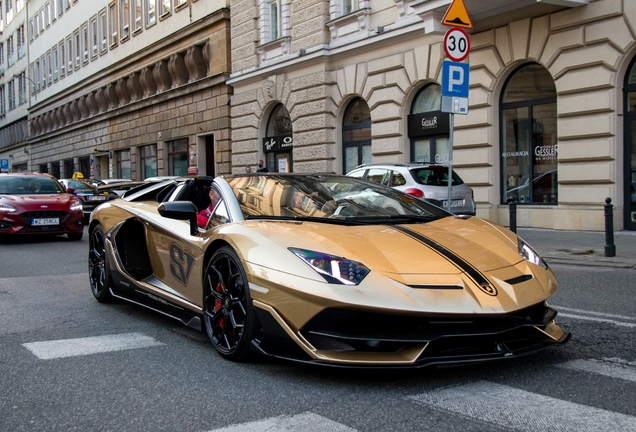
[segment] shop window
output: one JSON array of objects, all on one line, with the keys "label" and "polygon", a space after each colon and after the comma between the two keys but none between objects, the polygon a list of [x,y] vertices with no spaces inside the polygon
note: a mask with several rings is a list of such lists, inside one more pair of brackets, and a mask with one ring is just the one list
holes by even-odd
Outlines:
[{"label": "shop window", "polygon": [[70,179],[73,175],[75,171],[75,165],[73,159],[67,159],[66,161],[65,159],[63,163],[64,167],[64,174],[65,178],[69,178]]},{"label": "shop window", "polygon": [[558,204],[558,179],[557,162],[558,158],[556,89],[553,78],[543,66],[536,64],[528,64],[521,67],[511,75],[504,88],[501,100],[501,181],[502,186],[501,203],[505,204],[510,199],[514,199],[518,204]]},{"label": "shop window", "polygon": [[271,113],[269,117],[266,129],[266,135],[263,139],[263,149],[266,159],[266,166],[269,172],[292,172],[292,166],[293,134],[292,121],[288,111],[283,104],[278,104]]},{"label": "shop window", "polygon": [[131,175],[131,154],[129,149],[127,150],[123,150],[116,152],[116,178],[124,178],[128,179],[132,178]]},{"label": "shop window", "polygon": [[141,178],[144,179],[157,176],[157,145],[150,145],[144,146],[140,148],[140,156]]},{"label": "shop window", "polygon": [[168,175],[175,176],[186,176],[188,167],[188,146],[187,139],[179,139],[168,143]]},{"label": "shop window", "polygon": [[369,107],[365,101],[361,98],[355,98],[348,106],[344,115],[342,131],[343,161],[343,171],[345,174],[362,164],[370,163],[372,158],[371,129],[371,119]]},{"label": "shop window", "polygon": [[410,158],[412,162],[441,163],[448,163],[449,159],[449,113],[441,113],[441,87],[437,84],[430,84],[419,90],[414,99],[408,119],[408,134],[410,141]]},{"label": "shop window", "polygon": [[636,230],[636,59],[634,59],[625,80],[624,89],[625,110],[624,163],[624,175],[625,229],[632,230]]}]

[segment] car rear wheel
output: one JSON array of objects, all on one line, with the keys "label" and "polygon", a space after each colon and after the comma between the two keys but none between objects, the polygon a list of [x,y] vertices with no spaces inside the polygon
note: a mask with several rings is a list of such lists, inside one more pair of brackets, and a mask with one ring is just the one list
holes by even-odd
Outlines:
[{"label": "car rear wheel", "polygon": [[93,295],[99,302],[107,302],[113,299],[110,292],[111,278],[105,246],[105,234],[102,227],[99,225],[94,228],[91,234],[89,241],[89,246],[88,269],[90,283]]},{"label": "car rear wheel", "polygon": [[248,359],[250,343],[254,336],[255,318],[246,274],[235,251],[230,246],[224,246],[214,253],[206,269],[204,276],[204,291],[203,306],[205,330],[212,344],[222,357],[238,361]]}]

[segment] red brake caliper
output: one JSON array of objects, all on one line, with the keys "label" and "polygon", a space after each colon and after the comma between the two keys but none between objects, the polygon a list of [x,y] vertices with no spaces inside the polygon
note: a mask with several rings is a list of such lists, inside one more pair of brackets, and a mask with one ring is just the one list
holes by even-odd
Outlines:
[{"label": "red brake caliper", "polygon": [[[218,299],[215,298],[214,303],[216,304],[214,305],[215,315],[218,313],[222,306],[222,302]],[[219,293],[223,293],[223,290],[221,282],[218,282],[218,283],[215,288],[215,291]],[[218,322],[219,327],[222,329],[224,328],[224,317],[221,317]]]}]

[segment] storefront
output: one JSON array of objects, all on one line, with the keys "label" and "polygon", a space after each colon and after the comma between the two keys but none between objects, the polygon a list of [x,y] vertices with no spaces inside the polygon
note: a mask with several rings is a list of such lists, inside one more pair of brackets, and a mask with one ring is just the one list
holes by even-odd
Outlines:
[{"label": "storefront", "polygon": [[265,165],[269,172],[292,172],[293,164],[293,137],[292,122],[289,113],[283,104],[278,104],[270,114],[266,129],[266,135],[263,139],[263,145],[262,149],[265,159]]}]

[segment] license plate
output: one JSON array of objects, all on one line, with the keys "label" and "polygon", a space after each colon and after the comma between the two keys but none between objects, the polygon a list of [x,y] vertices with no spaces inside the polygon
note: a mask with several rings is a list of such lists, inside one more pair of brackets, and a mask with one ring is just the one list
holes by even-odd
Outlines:
[{"label": "license plate", "polygon": [[39,218],[35,219],[32,219],[31,225],[34,226],[44,226],[55,225],[59,225],[59,218]]},{"label": "license plate", "polygon": [[[451,200],[451,208],[455,207],[459,207],[463,206],[463,200]],[[447,201],[442,201],[443,208],[447,206]]]},{"label": "license plate", "polygon": [[99,195],[94,195],[92,196],[88,196],[88,200],[91,201],[105,201],[107,197]]}]

